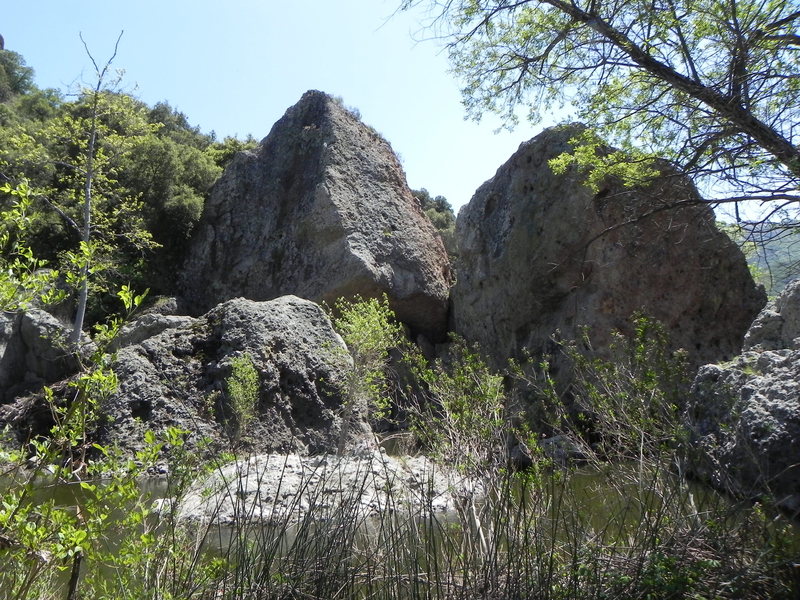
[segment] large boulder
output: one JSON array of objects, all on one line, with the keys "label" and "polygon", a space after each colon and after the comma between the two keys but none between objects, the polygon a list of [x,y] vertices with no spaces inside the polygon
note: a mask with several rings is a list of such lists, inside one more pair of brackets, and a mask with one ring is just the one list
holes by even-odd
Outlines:
[{"label": "large boulder", "polygon": [[[119,381],[117,392],[100,405],[100,424],[91,439],[109,445],[117,445],[129,457],[145,446],[145,432],[152,429],[162,441],[169,427],[187,431],[186,447],[210,452],[225,451],[233,446],[255,452],[297,452],[303,454],[336,451],[342,429],[345,379],[353,364],[342,338],[336,333],[324,311],[315,303],[288,295],[265,303],[238,298],[221,304],[199,318],[147,317],[132,325],[112,367]],[[21,441],[48,432],[53,416],[39,394],[24,396],[0,408],[0,429],[7,423]],[[253,405],[237,404],[229,384],[236,365],[248,363],[255,369]],[[362,440],[368,431],[366,407],[358,406],[348,412],[352,418],[343,440],[350,444]],[[57,401],[70,401],[68,379],[54,386]]]},{"label": "large boulder", "polygon": [[388,142],[327,94],[310,90],[280,119],[255,151],[238,154],[213,189],[192,243],[180,284],[186,309],[195,315],[222,301],[239,295],[260,301],[288,294],[329,303],[342,296],[377,297],[385,292],[398,318],[417,332],[436,338],[445,332],[451,266],[440,238],[407,187],[402,169]]},{"label": "large boulder", "polygon": [[[102,440],[133,451],[141,446],[145,430],[165,431],[170,426],[190,431],[192,445],[205,438],[224,448],[239,437],[249,450],[258,452],[291,451],[318,453],[336,450],[341,429],[344,379],[352,363],[343,341],[334,330],[324,311],[317,304],[292,296],[286,296],[271,301],[259,302],[239,298],[226,301],[187,325],[167,329],[139,343],[122,348],[118,354],[115,371],[119,379],[119,390],[102,409],[112,420],[101,436]],[[257,374],[258,388],[253,418],[242,431],[232,431],[238,420],[226,382],[233,373],[233,358],[249,355]],[[358,414],[357,426],[350,429],[355,437],[367,431],[364,414]]]},{"label": "large boulder", "polygon": [[752,497],[768,495],[781,506],[795,513],[800,512],[800,331],[797,318],[800,313],[800,280],[788,286],[779,297],[760,313],[747,335],[747,350],[733,361],[702,366],[693,384],[686,416],[697,452],[692,467],[695,472],[715,485],[731,493]]},{"label": "large boulder", "polygon": [[18,394],[55,382],[77,371],[79,367],[79,358],[68,350],[67,340],[70,329],[46,311],[31,307],[28,311],[6,312],[0,314],[0,403],[13,400]]},{"label": "large boulder", "polygon": [[346,515],[361,518],[382,516],[388,510],[397,511],[412,508],[417,511],[453,512],[467,494],[482,494],[482,488],[478,483],[446,468],[439,468],[422,456],[396,458],[388,455],[381,449],[348,456],[255,455],[229,463],[196,480],[176,508],[170,500],[161,503],[162,507],[175,508],[178,519],[204,523],[235,524],[246,514],[248,521],[282,525],[310,520],[324,522]]},{"label": "large boulder", "polygon": [[675,347],[685,349],[693,365],[732,357],[739,352],[745,331],[766,300],[763,289],[755,287],[742,252],[715,226],[713,211],[702,203],[692,183],[661,164],[663,175],[645,189],[629,190],[609,179],[596,194],[589,188],[579,170],[572,168],[563,174],[554,174],[547,161],[571,150],[570,140],[580,131],[578,125],[549,129],[525,144],[478,191],[458,215],[456,232],[460,255],[456,263],[457,281],[452,291],[453,328],[469,340],[476,341],[499,367],[509,357],[520,357],[522,349],[544,354],[556,332],[563,339],[576,339],[587,326],[593,348],[602,353],[609,345],[612,330],[629,332],[631,314],[641,312],[664,323]]}]

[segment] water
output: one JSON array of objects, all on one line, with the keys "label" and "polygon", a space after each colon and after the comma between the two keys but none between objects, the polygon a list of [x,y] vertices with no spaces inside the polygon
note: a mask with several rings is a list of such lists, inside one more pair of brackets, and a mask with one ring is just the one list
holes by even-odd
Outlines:
[{"label": "water", "polygon": [[[671,540],[695,551],[714,538],[714,529],[736,531],[742,540],[747,540],[745,528],[765,527],[762,537],[787,523],[775,513],[753,521],[753,510],[748,503],[737,503],[700,484],[679,480],[666,465],[603,464],[574,471],[548,472],[528,480],[499,480],[493,496],[474,503],[465,502],[457,513],[442,515],[416,515],[397,510],[373,520],[360,519],[346,506],[322,518],[311,517],[286,527],[243,523],[233,527],[194,523],[185,528],[156,515],[124,532],[108,526],[104,540],[91,540],[112,554],[146,531],[158,536],[158,542],[168,542],[152,560],[154,569],[169,566],[176,581],[191,580],[216,559],[228,578],[244,581],[260,572],[260,585],[283,585],[283,578],[319,577],[329,569],[331,578],[355,566],[375,576],[368,583],[351,573],[351,585],[372,587],[391,572],[407,573],[408,581],[430,578],[432,572],[440,573],[442,590],[453,584],[454,578],[486,568],[486,558],[523,561],[526,572],[537,573],[548,567],[543,558],[592,564],[632,561]],[[76,482],[55,485],[43,477],[33,492],[32,503],[39,506],[52,501],[74,515],[85,509],[93,494]],[[138,492],[149,503],[169,493],[168,479],[142,480]],[[120,567],[101,565],[99,573],[111,582],[120,578]],[[109,516],[112,521],[128,515],[128,507],[119,505]],[[67,573],[60,572],[53,586],[63,592]],[[795,542],[800,548],[800,529],[792,524]],[[11,482],[8,477],[2,482],[7,490]],[[147,572],[137,573],[133,577],[147,577]]]}]

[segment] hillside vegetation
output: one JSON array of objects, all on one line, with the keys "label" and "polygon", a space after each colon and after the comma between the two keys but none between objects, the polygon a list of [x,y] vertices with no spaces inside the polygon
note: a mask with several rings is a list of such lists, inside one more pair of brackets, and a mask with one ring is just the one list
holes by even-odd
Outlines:
[{"label": "hillside vegetation", "polygon": [[[126,283],[138,289],[150,288],[153,293],[168,293],[176,265],[202,212],[208,190],[237,151],[256,146],[253,138],[242,140],[229,137],[221,140],[191,124],[186,116],[163,101],[151,107],[131,95],[116,90],[115,84],[108,85],[95,97],[90,89],[68,98],[58,90],[38,88],[33,82],[33,71],[16,52],[5,50],[0,51],[0,179],[11,184],[27,179],[34,199],[30,214],[30,245],[35,255],[63,271],[71,269],[67,255],[78,245],[86,167],[86,157],[94,112],[97,116],[92,205],[94,280],[95,291],[115,289]],[[91,313],[96,321],[107,309],[108,295],[95,295]]]}]

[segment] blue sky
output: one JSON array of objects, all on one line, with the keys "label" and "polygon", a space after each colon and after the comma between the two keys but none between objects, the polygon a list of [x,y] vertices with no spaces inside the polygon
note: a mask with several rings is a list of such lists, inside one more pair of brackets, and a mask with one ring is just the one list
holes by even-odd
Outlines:
[{"label": "blue sky", "polygon": [[456,209],[468,201],[474,192],[523,142],[542,130],[522,124],[513,132],[494,133],[502,123],[488,115],[480,124],[464,120],[457,79],[449,72],[446,52],[424,27],[427,16],[420,11],[394,14],[400,0],[192,0],[18,0],[6,3],[0,18],[0,33],[5,39],[6,49],[19,52],[36,72],[36,84],[68,91],[92,80],[93,70],[79,38],[81,32],[98,62],[108,59],[120,30],[124,32],[114,66],[125,71],[122,87],[149,104],[164,100],[185,113],[192,123],[221,137],[228,135],[264,137],[274,122],[309,89],[319,89],[343,98],[346,104],[360,110],[363,120],[382,133],[401,157],[410,186],[446,196]]}]

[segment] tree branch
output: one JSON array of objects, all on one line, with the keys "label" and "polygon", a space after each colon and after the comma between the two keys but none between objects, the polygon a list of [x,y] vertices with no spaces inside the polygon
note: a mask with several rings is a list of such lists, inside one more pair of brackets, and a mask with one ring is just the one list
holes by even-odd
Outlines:
[{"label": "tree branch", "polygon": [[693,80],[651,56],[637,44],[598,15],[586,12],[576,6],[563,0],[541,0],[598,32],[614,46],[630,57],[633,62],[645,71],[713,109],[719,116],[727,120],[739,130],[755,140],[770,153],[796,177],[800,178],[800,151],[782,135],[739,104],[734,98],[721,94],[714,89]]}]

